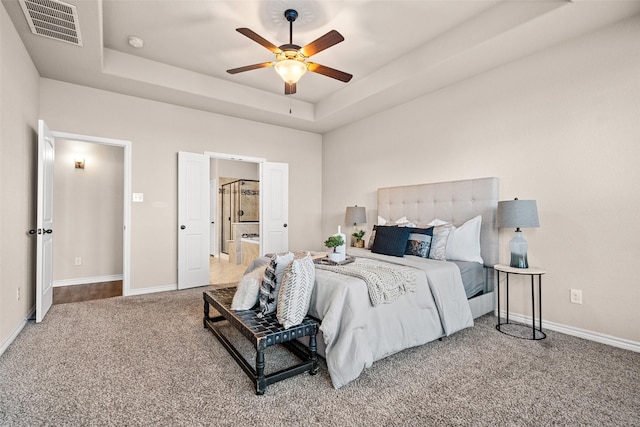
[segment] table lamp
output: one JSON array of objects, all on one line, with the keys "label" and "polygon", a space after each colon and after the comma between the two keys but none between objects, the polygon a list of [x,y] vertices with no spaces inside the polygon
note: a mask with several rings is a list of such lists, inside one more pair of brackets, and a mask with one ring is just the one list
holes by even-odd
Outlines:
[{"label": "table lamp", "polygon": [[498,206],[496,218],[496,225],[500,228],[515,228],[515,235],[509,245],[511,254],[510,261],[510,266],[517,268],[528,268],[527,249],[527,242],[522,236],[521,228],[535,228],[539,227],[539,221],[536,202],[535,200],[520,200],[516,198],[513,200],[498,202]]}]

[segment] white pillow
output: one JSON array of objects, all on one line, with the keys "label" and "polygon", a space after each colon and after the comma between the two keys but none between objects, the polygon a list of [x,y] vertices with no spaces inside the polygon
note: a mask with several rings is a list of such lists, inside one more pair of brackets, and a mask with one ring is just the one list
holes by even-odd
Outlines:
[{"label": "white pillow", "polygon": [[384,218],[380,216],[378,216],[377,223],[377,225],[384,226],[389,221]]},{"label": "white pillow", "polygon": [[410,227],[416,227],[416,225],[415,224],[408,220],[406,216],[403,217],[395,221],[395,224],[399,225],[397,226]]},{"label": "white pillow", "polygon": [[[276,275],[276,288],[278,288],[283,278],[284,272],[287,266],[294,260],[295,254],[291,252],[281,255],[277,255],[276,262],[277,263],[275,271]],[[276,293],[277,296],[277,290]]]},{"label": "white pillow", "polygon": [[256,269],[244,275],[240,281],[232,301],[231,308],[233,310],[248,310],[254,307],[258,301],[259,290],[266,267],[266,265]]},{"label": "white pillow", "polygon": [[465,261],[476,262],[485,264],[481,256],[480,235],[482,217],[479,215],[469,220],[459,227],[453,226],[448,238],[446,245],[446,252],[445,256],[447,260]]},{"label": "white pillow", "polygon": [[278,295],[277,311],[276,315],[279,322],[286,328],[298,325],[303,321],[309,309],[310,301],[315,282],[315,266],[310,256],[294,260],[289,264],[285,271],[280,291]]},{"label": "white pillow", "polygon": [[[446,260],[446,248],[449,235],[453,226],[449,223],[437,219],[428,225],[433,226],[433,234],[429,256],[430,259],[441,260]],[[434,225],[437,221],[439,225]]]}]

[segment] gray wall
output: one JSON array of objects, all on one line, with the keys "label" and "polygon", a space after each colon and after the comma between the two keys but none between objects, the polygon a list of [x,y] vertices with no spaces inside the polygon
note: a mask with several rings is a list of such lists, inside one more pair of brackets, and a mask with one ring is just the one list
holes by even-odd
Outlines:
[{"label": "gray wall", "polygon": [[[124,148],[120,147],[76,141],[56,139],[56,145],[54,169],[54,210],[55,234],[53,249],[53,275],[54,283],[63,285],[71,279],[88,279],[86,283],[110,276],[123,275],[123,222],[124,172]],[[74,161],[77,154],[85,159],[85,169],[76,169]],[[76,266],[75,261],[77,257],[81,258],[81,264]]]},{"label": "gray wall", "polygon": [[[396,108],[326,134],[323,139],[323,236],[330,235],[344,220],[345,207],[355,204],[368,207],[369,230],[376,221],[376,189],[380,187],[493,176],[500,177],[501,199],[537,199],[541,228],[524,230],[524,237],[529,241],[529,263],[549,271],[543,281],[543,317],[546,321],[608,336],[640,342],[640,312],[637,307],[640,295],[634,268],[640,258],[640,221],[636,218],[640,207],[640,48],[640,17],[636,17],[467,80]],[[511,310],[530,316],[530,296],[526,286],[511,286]],[[501,261],[509,263],[508,241],[513,237],[513,230],[502,230],[501,235]],[[583,305],[570,304],[570,288],[583,290]]]},{"label": "gray wall", "polygon": [[41,79],[40,114],[52,130],[132,141],[132,193],[144,193],[144,203],[132,203],[131,246],[131,291],[136,292],[177,285],[177,151],[202,153],[207,151],[265,158],[269,161],[289,163],[289,182],[290,250],[301,250],[311,247],[317,248],[320,240],[321,208],[321,135],[243,120],[65,83],[47,79]]},{"label": "gray wall", "polygon": [[[34,292],[35,286],[35,277],[33,272],[35,249],[35,237],[28,237],[27,230],[35,227],[35,172],[38,108],[39,76],[3,6],[0,6],[0,236],[0,342],[0,346],[21,327],[35,304]],[[20,300],[16,301],[18,288],[21,295]]]}]

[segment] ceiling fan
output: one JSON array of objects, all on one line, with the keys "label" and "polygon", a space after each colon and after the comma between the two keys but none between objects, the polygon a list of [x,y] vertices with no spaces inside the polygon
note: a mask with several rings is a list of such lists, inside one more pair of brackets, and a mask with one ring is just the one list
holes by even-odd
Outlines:
[{"label": "ceiling fan", "polygon": [[290,34],[289,43],[278,47],[248,28],[236,28],[237,31],[273,52],[276,56],[276,61],[260,63],[227,70],[231,74],[235,74],[256,69],[269,67],[273,66],[285,83],[284,94],[289,95],[296,93],[296,86],[297,82],[307,70],[345,82],[349,82],[353,76],[351,74],[312,62],[304,62],[310,57],[344,40],[344,38],[339,32],[332,30],[319,38],[303,47],[292,43],[293,23],[298,16],[298,12],[292,9],[288,9],[283,13],[290,26]]}]

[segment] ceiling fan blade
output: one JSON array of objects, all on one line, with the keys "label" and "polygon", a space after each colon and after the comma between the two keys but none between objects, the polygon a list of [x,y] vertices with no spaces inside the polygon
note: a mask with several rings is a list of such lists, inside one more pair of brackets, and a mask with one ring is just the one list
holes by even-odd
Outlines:
[{"label": "ceiling fan blade", "polygon": [[227,70],[228,74],[235,74],[239,73],[256,69],[264,68],[269,67],[275,65],[275,63],[273,62],[265,62],[263,63],[255,64],[241,67]]},{"label": "ceiling fan blade", "polygon": [[300,51],[302,54],[308,58],[330,47],[343,41],[344,37],[336,30],[331,30],[331,31],[322,36],[314,41],[301,48]]},{"label": "ceiling fan blade", "polygon": [[296,93],[296,83],[289,83],[285,82],[285,89],[284,91],[285,95],[291,95]]},{"label": "ceiling fan blade", "polygon": [[307,67],[309,71],[324,75],[341,81],[345,83],[350,81],[353,77],[351,74],[338,70],[329,67],[314,63],[307,63]]},{"label": "ceiling fan blade", "polygon": [[237,31],[254,41],[263,46],[272,52],[276,54],[280,53],[281,49],[259,35],[253,31],[248,28],[237,28],[236,31]]}]

